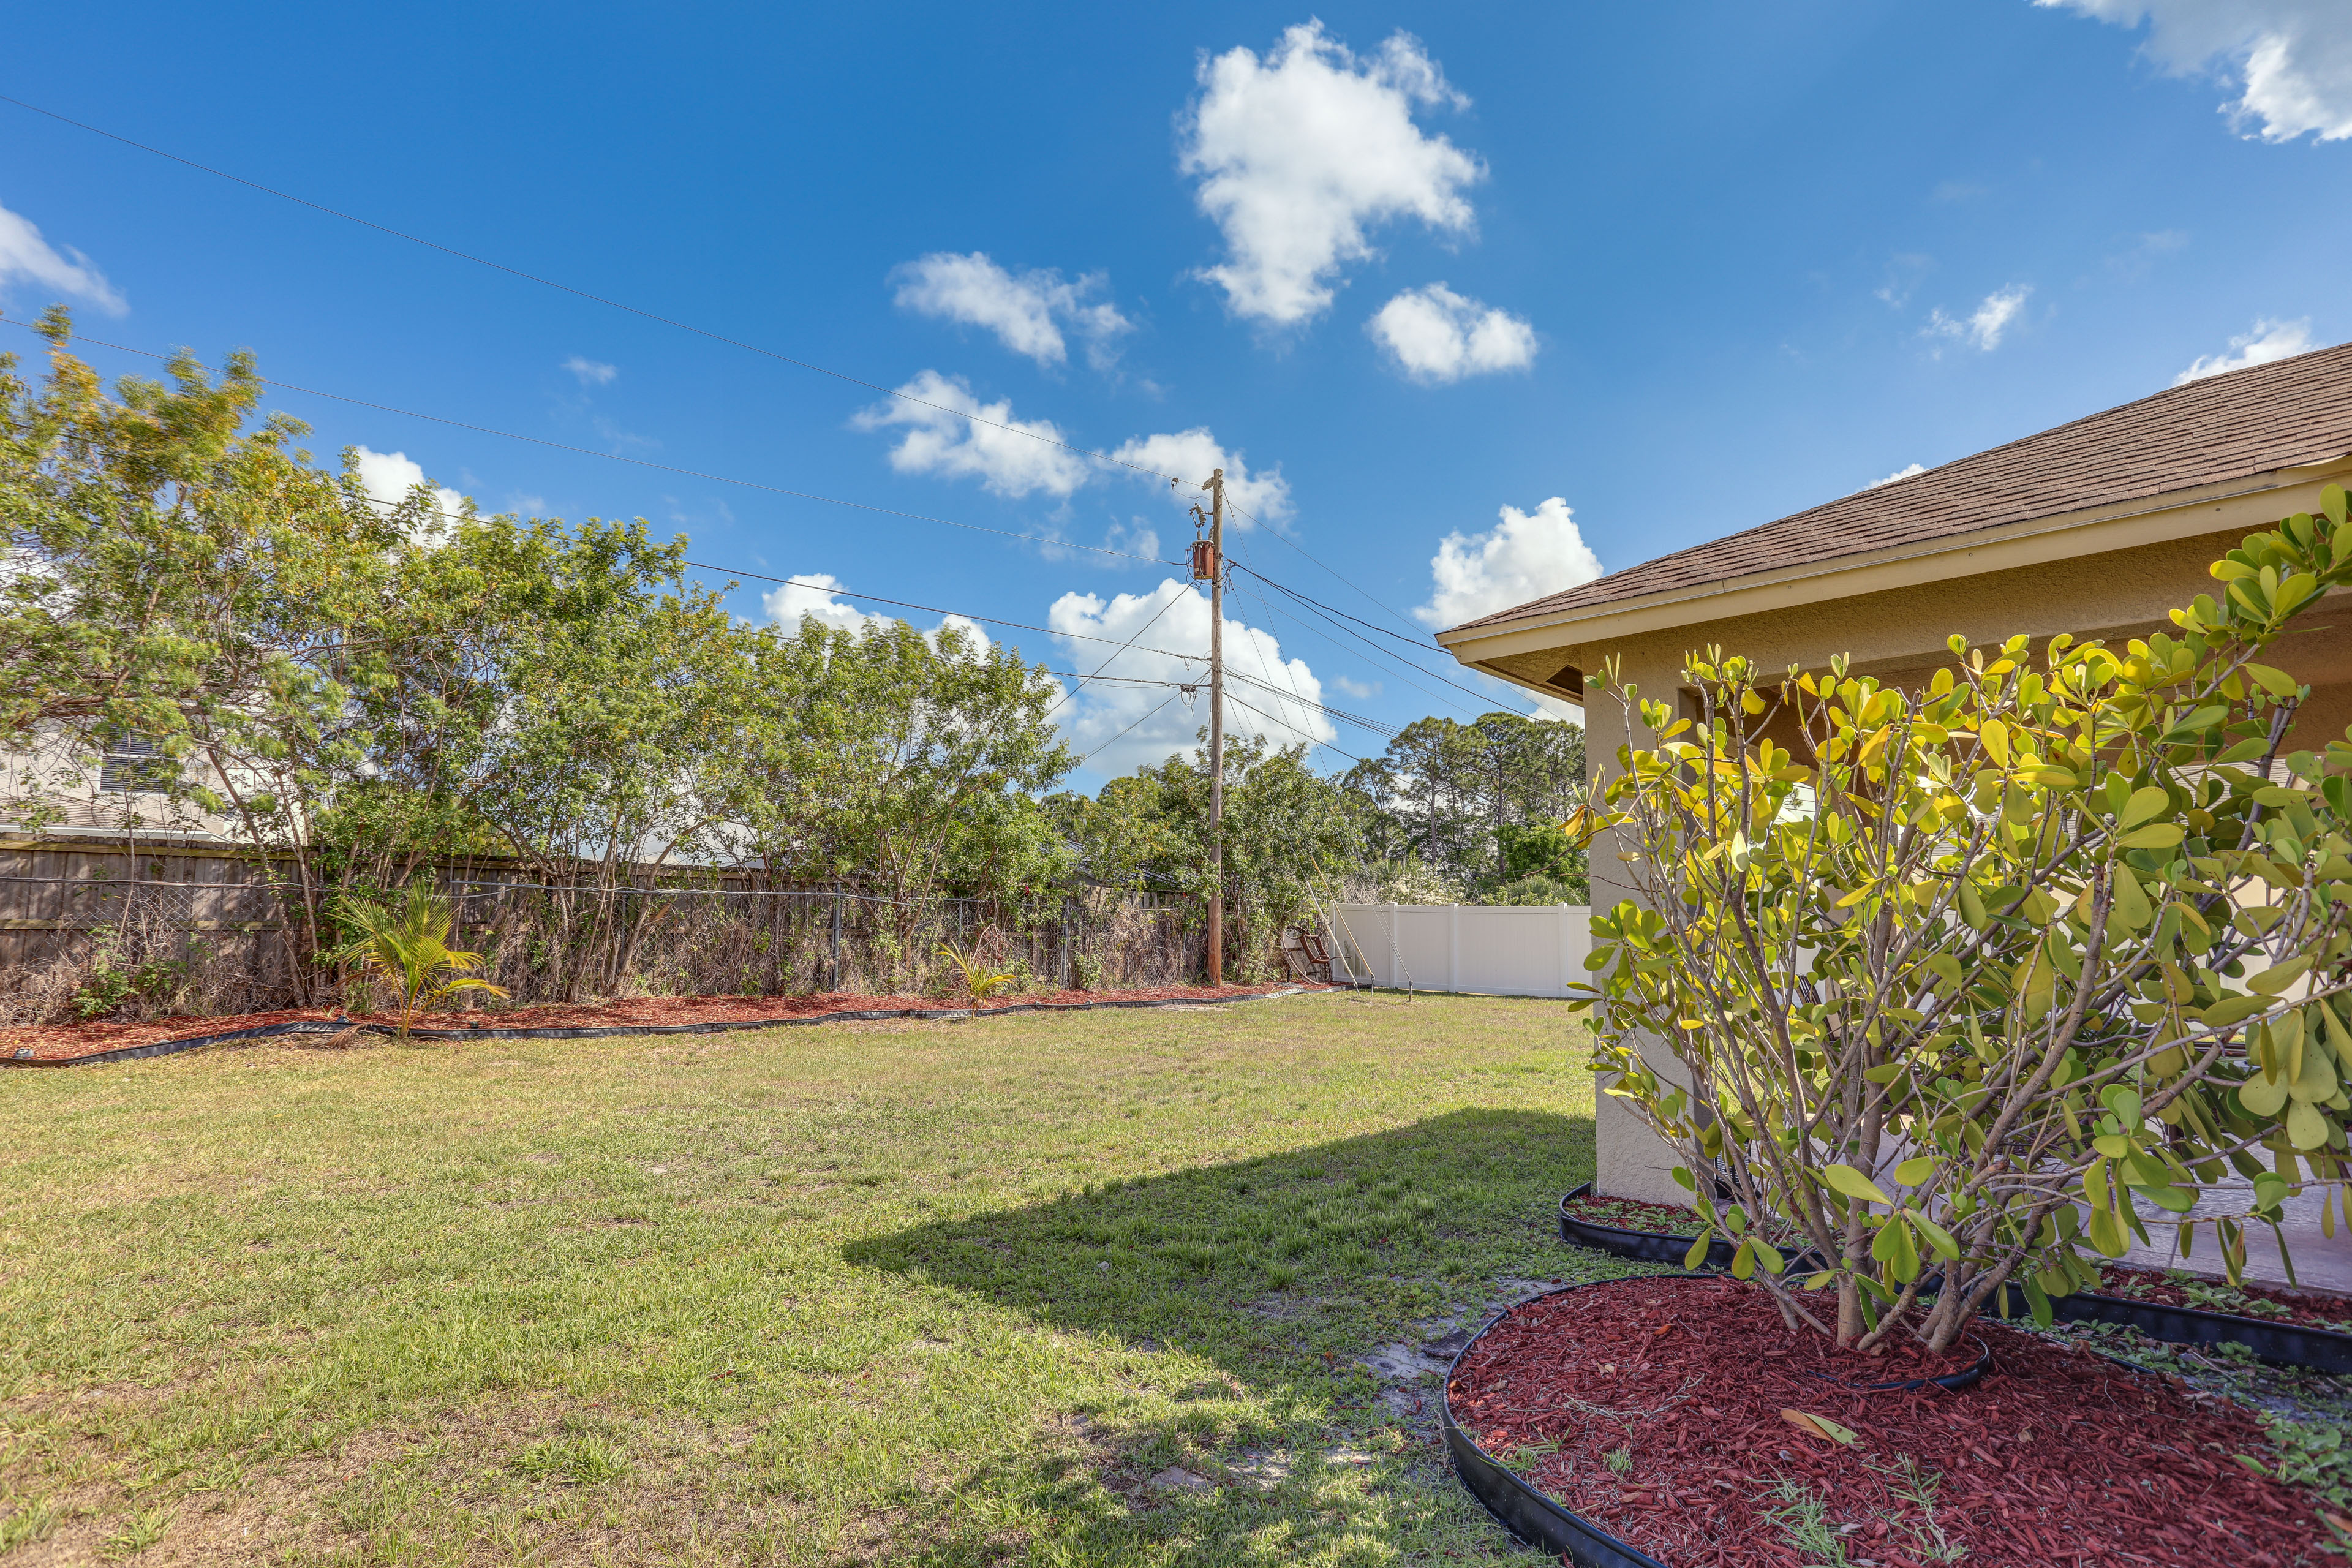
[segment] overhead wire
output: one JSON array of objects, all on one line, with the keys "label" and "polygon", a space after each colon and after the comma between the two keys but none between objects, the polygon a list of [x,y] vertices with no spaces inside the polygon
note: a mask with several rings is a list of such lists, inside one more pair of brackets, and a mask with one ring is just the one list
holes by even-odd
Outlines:
[{"label": "overhead wire", "polygon": [[1112,737],[1086,754],[1077,764],[1081,768],[1174,701],[1181,693],[1172,691],[1170,696]]},{"label": "overhead wire", "polygon": [[[1294,732],[1302,733],[1312,742],[1356,761],[1360,761],[1330,742],[1314,735],[1311,727],[1302,724],[1294,727]],[[1283,661],[1285,675],[1291,687],[1290,697],[1298,702],[1303,711],[1307,705],[1298,689],[1295,675],[1291,672],[1288,661]],[[1267,669],[1265,650],[1253,637],[1248,641],[1254,654],[1257,659],[1261,672],[1270,678],[1271,671]],[[1266,603],[1263,595],[1251,590],[1267,613],[1269,623],[1272,618],[1271,605]],[[1257,683],[1273,690],[1270,679]],[[1281,695],[1276,692],[1278,701]]]},{"label": "overhead wire", "polygon": [[[1109,664],[1129,649],[1144,632],[1149,630],[1152,625],[1156,624],[1180,599],[1191,596],[1188,590],[1170,598],[1158,612],[1129,638],[1127,643],[1122,645],[1102,661],[1094,675],[1090,676],[1080,681],[1079,686],[1066,690],[1045,713],[1045,718],[1048,718],[1093,679],[1101,676],[1101,672],[1108,668]],[[1170,655],[1177,658],[1189,659],[1189,656]],[[1107,639],[1088,639],[1108,641]],[[1164,702],[1160,706],[1167,706]]]},{"label": "overhead wire", "polygon": [[1410,626],[1413,624],[1408,617],[1327,564],[1291,539],[1278,528],[1266,524],[1236,504],[1235,510],[1251,521],[1254,525],[1261,527],[1320,569],[1354,591],[1370,603],[1395,616],[1401,623]]},{"label": "overhead wire", "polygon": [[[1079,634],[970,612],[904,601],[856,591],[838,584],[782,576],[683,559],[681,564],[699,570],[821,592],[835,597],[886,605],[1010,628],[1039,632],[1074,641],[1110,643],[1113,639]],[[1150,647],[1134,650],[1197,662],[1206,657]],[[396,512],[404,503],[388,501],[365,494],[359,499],[371,505]],[[435,508],[435,515],[455,521],[462,520],[459,515]],[[1122,651],[1132,645],[1133,639],[1120,646]]]},{"label": "overhead wire", "polygon": [[[1490,695],[1477,691],[1434,671],[1410,661],[1344,626],[1334,625],[1334,629],[1350,637],[1375,653],[1475,699],[1485,708],[1491,709],[1494,700]],[[1243,568],[1260,581],[1276,589],[1328,622],[1333,615],[1344,615],[1339,612],[1330,611],[1307,596],[1299,594],[1244,564]],[[1418,688],[1433,698],[1436,694],[1424,688]],[[1350,621],[1355,617],[1342,617]],[[1357,625],[1368,625],[1360,621]]]},{"label": "overhead wire", "polygon": [[[1359,658],[1355,649],[1345,647],[1334,639],[1327,630],[1294,614],[1284,614],[1261,594],[1249,590],[1265,609],[1270,620],[1279,620],[1297,629],[1317,637],[1325,646]],[[1405,669],[1427,675],[1445,685],[1472,696],[1480,695],[1423,669],[1376,645],[1366,643],[1365,647],[1379,657],[1390,659]],[[1407,676],[1405,683],[1438,702],[1467,712],[1467,705],[1421,684]],[[1243,567],[1261,582],[1272,583],[1252,568]],[[1487,704],[1487,700],[1480,697],[1482,710]]]},{"label": "overhead wire", "polygon": [[[264,184],[9,95],[0,94],[1,101],[146,153],[302,207],[396,239],[631,315],[785,363],[976,424],[1030,438],[1083,457],[1175,483],[1200,483],[1098,450],[1070,443],[1014,422],[995,420],[971,410],[941,403],[743,340],[449,246]],[[1234,510],[1256,526],[1265,527],[1284,543],[1354,592],[1409,626],[1412,624],[1405,616],[1319,559],[1279,530],[1268,525],[1237,503],[1234,503]],[[583,448],[567,448],[599,456],[614,456]],[[719,479],[715,476],[692,475],[690,470],[672,469],[694,477]],[[720,478],[719,482],[747,483]],[[888,512],[892,509],[868,508],[874,510]],[[950,522],[950,526],[977,527]],[[949,520],[923,519],[942,523]],[[896,513],[912,518],[920,514]],[[1128,552],[1102,551],[1115,555]],[[979,530],[994,533],[1008,531]],[[824,501],[833,498],[811,497]],[[311,393],[324,397],[334,395]],[[849,506],[860,503],[835,502]]]},{"label": "overhead wire", "polygon": [[[1236,705],[1244,709],[1273,723],[1287,726],[1288,721],[1277,717],[1255,707],[1239,696],[1229,691],[1226,697]],[[1329,742],[1319,742],[1351,761],[1360,763],[1365,760]]]}]

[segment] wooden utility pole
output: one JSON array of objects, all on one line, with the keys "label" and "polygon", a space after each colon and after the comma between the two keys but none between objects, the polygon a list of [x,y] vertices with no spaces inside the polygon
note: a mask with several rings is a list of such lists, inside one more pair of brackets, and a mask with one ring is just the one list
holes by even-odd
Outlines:
[{"label": "wooden utility pole", "polygon": [[1210,790],[1209,840],[1212,882],[1208,905],[1207,955],[1209,984],[1223,985],[1222,822],[1223,801],[1223,710],[1222,603],[1224,565],[1222,551],[1223,510],[1223,480],[1220,467],[1203,487],[1211,491],[1212,509],[1210,563],[1212,568],[1210,595],[1212,617],[1210,635]]}]

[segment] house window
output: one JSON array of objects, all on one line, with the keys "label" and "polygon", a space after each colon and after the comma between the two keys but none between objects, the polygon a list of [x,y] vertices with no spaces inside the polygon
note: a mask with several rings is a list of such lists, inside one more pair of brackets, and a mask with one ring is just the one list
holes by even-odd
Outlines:
[{"label": "house window", "polygon": [[176,763],[161,755],[153,742],[142,736],[122,736],[110,739],[103,754],[100,784],[101,793],[141,794],[165,794],[177,773]]}]

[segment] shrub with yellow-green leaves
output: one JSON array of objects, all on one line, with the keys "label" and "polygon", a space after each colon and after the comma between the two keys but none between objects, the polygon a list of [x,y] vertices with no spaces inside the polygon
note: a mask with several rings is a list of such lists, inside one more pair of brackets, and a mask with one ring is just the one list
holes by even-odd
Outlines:
[{"label": "shrub with yellow-green leaves", "polygon": [[[1630,722],[1618,769],[1570,826],[1582,837],[1608,828],[1637,898],[1595,916],[1590,992],[1603,1087],[1670,1145],[1709,1230],[1738,1244],[1734,1272],[1769,1288],[1788,1321],[1868,1351],[1900,1331],[1941,1350],[2012,1279],[2044,1322],[2052,1299],[2096,1283],[2091,1262],[2172,1228],[2184,1254],[2202,1226],[2234,1279],[2249,1222],[2275,1222],[2289,1194],[2317,1186],[2329,1234],[2345,1205],[2347,1083],[2352,1076],[2352,743],[2288,751],[2288,728],[2307,689],[2260,658],[2297,616],[2352,574],[2345,494],[2330,486],[2319,514],[2292,516],[2211,566],[2221,590],[2172,614],[2175,631],[2124,646],[2017,637],[1990,650],[1951,638],[1954,660],[1920,690],[1895,689],[1849,670],[1775,675],[1713,649],[1686,662],[1694,717],[1605,675]],[[2234,1212],[2188,1217],[2234,1170],[2252,1183]],[[1800,1237],[1793,1266],[1763,1233]]]}]

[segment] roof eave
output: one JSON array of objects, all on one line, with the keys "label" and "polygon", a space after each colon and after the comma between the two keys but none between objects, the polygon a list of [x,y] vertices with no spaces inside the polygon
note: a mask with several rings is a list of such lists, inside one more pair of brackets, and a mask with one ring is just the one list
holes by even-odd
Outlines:
[{"label": "roof eave", "polygon": [[2311,487],[2352,470],[2352,453],[1961,533],[1545,613],[1468,624],[1435,634],[1435,641],[1465,663],[1536,648],[1588,643],[1624,632],[1657,630],[1747,614],[1756,609],[1843,597],[1875,586],[1866,580],[1900,566],[1911,581],[1954,578],[2082,552],[2085,531],[2109,536],[2092,548],[2105,549],[2247,526],[2242,502],[2297,487]]}]

